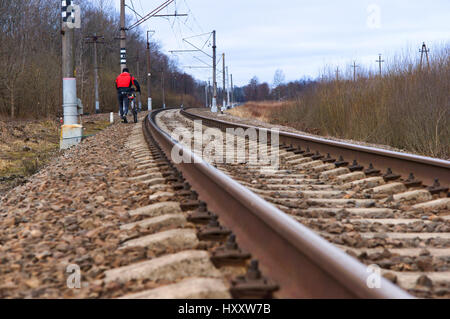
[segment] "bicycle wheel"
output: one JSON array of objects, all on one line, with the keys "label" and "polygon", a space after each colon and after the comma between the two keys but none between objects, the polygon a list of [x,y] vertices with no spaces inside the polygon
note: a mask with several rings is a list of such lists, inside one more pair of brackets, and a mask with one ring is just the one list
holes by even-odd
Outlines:
[{"label": "bicycle wheel", "polygon": [[133,111],[134,123],[137,123],[138,121],[137,108],[135,102],[133,102]]}]

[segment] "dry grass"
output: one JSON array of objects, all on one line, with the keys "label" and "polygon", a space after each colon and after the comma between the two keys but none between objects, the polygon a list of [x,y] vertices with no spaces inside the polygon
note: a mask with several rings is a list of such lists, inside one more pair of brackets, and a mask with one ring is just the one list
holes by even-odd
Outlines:
[{"label": "dry grass", "polygon": [[[56,119],[52,120],[18,121],[8,122],[0,121],[0,195],[10,188],[15,186],[23,182],[25,178],[34,174],[52,158],[59,153],[60,133],[60,125]],[[84,136],[93,135],[109,126],[109,114],[101,114],[83,117]]]},{"label": "dry grass", "polygon": [[258,118],[271,123],[289,126],[305,131],[341,138],[386,145],[424,155],[448,159],[450,158],[450,51],[448,47],[432,57],[430,68],[420,68],[417,62],[407,58],[398,59],[388,65],[388,72],[381,78],[368,73],[356,80],[324,81],[305,91],[295,100],[283,104],[249,103],[232,111],[236,115],[246,117]]},{"label": "dry grass", "polygon": [[264,101],[262,102],[247,102],[244,106],[236,108],[230,110],[229,113],[233,115],[245,118],[255,118],[259,119],[263,121],[270,122],[275,112],[286,105],[282,102]]},{"label": "dry grass", "polygon": [[58,149],[59,145],[59,127],[56,121],[29,121],[5,123],[0,121],[0,167],[3,167],[0,171],[0,176],[19,175],[29,175],[32,166],[39,166],[39,164],[31,165],[32,163],[42,161],[51,153]]}]

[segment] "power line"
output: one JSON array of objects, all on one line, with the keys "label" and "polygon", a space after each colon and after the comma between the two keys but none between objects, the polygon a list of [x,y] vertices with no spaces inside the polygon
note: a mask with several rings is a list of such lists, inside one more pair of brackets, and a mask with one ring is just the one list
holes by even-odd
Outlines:
[{"label": "power line", "polygon": [[212,68],[212,66],[206,62],[195,56],[193,58],[208,66],[210,68]]},{"label": "power line", "polygon": [[356,65],[356,61],[354,61],[352,66],[351,66],[353,69],[353,80],[356,81],[356,68],[360,67],[358,66],[360,65]]},{"label": "power line", "polygon": [[379,74],[381,78],[382,75],[382,63],[386,61],[382,60],[382,55],[380,52],[379,57],[380,58],[376,61],[374,61],[379,63]]},{"label": "power line", "polygon": [[421,54],[420,64],[420,68],[422,69],[423,63],[424,53],[425,53],[427,64],[428,69],[430,68],[429,57],[428,53],[430,52],[430,51],[427,47],[424,41],[422,47],[419,51]]},{"label": "power line", "polygon": [[188,10],[189,16],[192,17],[193,21],[196,23],[199,28],[201,32],[204,32],[202,28],[195,17],[195,16],[187,3],[186,0],[183,0]]},{"label": "power line", "polygon": [[[212,66],[195,56],[190,54],[200,52],[209,58],[213,58],[210,53],[204,51],[213,36],[213,32],[204,33],[202,28],[195,17],[192,10],[186,1],[187,0],[179,1],[174,0],[175,10],[175,15],[176,17],[179,10],[186,10],[188,14],[186,19],[181,19],[177,17],[176,20],[171,21],[168,19],[171,29],[178,46],[179,50],[171,50],[170,53],[177,55],[177,59],[180,58],[184,65],[182,68],[209,70]],[[189,31],[186,33],[194,33],[194,29],[200,29],[202,33],[198,35],[185,37],[184,34],[185,30]],[[192,39],[202,37],[207,35],[208,36],[203,43],[203,39],[200,44],[190,40]],[[192,58],[207,66],[196,66],[196,64],[192,64]],[[178,56],[178,53],[187,53],[187,55],[182,54]],[[181,1],[184,5],[179,5]],[[182,40],[180,44],[180,36]],[[194,49],[189,49],[190,47]]]},{"label": "power line", "polygon": [[85,37],[86,43],[90,43],[94,45],[94,78],[95,100],[95,109],[96,113],[100,112],[99,92],[99,88],[98,81],[99,81],[98,72],[99,67],[98,67],[97,46],[97,44],[103,44],[106,42],[102,41],[98,41],[100,40],[104,40],[104,36],[97,36],[95,33],[94,35],[86,37],[86,39]]},{"label": "power line", "polygon": [[213,32],[206,32],[208,33],[204,33],[197,35],[195,35],[190,37],[184,38],[187,39],[185,40],[190,39],[203,36],[208,35],[210,35],[211,37],[212,33]]},{"label": "power line", "polygon": [[166,1],[158,7],[142,18],[138,21],[131,25],[128,29],[130,30],[135,28],[143,23],[160,12],[165,8],[169,6],[170,4],[174,2],[174,0],[168,0]]},{"label": "power line", "polygon": [[139,0],[139,2],[142,12],[144,12],[144,8],[143,8],[141,0]]},{"label": "power line", "polygon": [[[183,37],[184,31],[184,27],[190,31],[190,32],[194,33],[194,28],[198,28],[203,32],[203,29],[198,22],[194,15],[192,10],[189,6],[186,0],[182,1],[183,5],[179,5],[181,1],[174,1],[175,7],[175,12],[182,9],[188,11],[188,17],[185,19],[179,19],[175,20],[171,23],[171,27],[180,50],[173,50],[168,52],[173,54],[180,53],[190,53],[201,52],[210,58],[212,58],[212,56],[204,51],[205,48],[212,36],[212,33],[204,33],[195,36],[187,37]],[[194,38],[204,36],[205,35],[209,35],[205,42],[200,45],[188,40]],[[195,50],[182,50],[187,47],[184,45],[187,44],[191,47],[195,48]],[[188,59],[185,55],[182,59],[186,62],[192,59]],[[178,36],[180,36],[183,40],[180,45]],[[191,64],[186,66],[192,66]]]},{"label": "power line", "polygon": [[[169,24],[173,34],[177,43],[179,49],[180,48],[181,50],[182,46],[182,36],[178,37],[177,33],[174,28],[174,23],[170,23],[170,20],[168,19],[169,20]],[[174,20],[175,23],[176,19],[176,17]]]},{"label": "power line", "polygon": [[207,66],[183,66],[183,68],[194,69],[211,69],[211,67]]},{"label": "power line", "polygon": [[[207,53],[202,49],[204,48],[200,48],[189,41],[187,40],[190,39],[206,35],[207,34],[203,34],[201,35],[193,36],[189,38],[184,38],[183,41],[187,43],[196,49],[208,56],[208,57],[212,58],[212,56]],[[210,38],[211,36],[214,33],[210,33]]]},{"label": "power line", "polygon": [[[127,4],[126,6],[135,13],[136,19],[137,22],[139,20],[138,15],[138,14],[135,9],[134,6],[133,0],[129,0],[131,1],[132,8],[130,8]],[[141,17],[143,16],[139,15],[140,18],[143,18]]]}]

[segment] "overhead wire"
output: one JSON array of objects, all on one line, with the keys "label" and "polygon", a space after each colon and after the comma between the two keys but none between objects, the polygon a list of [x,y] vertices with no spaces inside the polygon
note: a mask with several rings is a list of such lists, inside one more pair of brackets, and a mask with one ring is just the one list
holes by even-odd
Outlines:
[{"label": "overhead wire", "polygon": [[[135,9],[134,5],[133,0],[129,0],[131,1],[132,8],[130,8],[127,4],[126,6],[134,12],[136,17],[136,21],[139,21],[138,14],[136,10]],[[143,18],[141,17],[143,16],[139,15],[140,18]]]},{"label": "overhead wire", "polygon": [[183,0],[187,8],[189,14],[190,12],[190,15],[188,16],[192,17],[193,21],[196,23],[199,28],[201,32],[204,32],[202,27],[201,26],[198,22],[188,4],[186,0]]},{"label": "overhead wire", "polygon": [[142,12],[144,12],[145,11],[142,5],[142,4],[141,0],[139,0],[139,2]]},{"label": "overhead wire", "polygon": [[[195,48],[210,58],[213,56],[203,51],[210,41],[212,36],[212,32],[205,33],[188,4],[186,0],[183,0],[181,5],[179,1],[173,0],[175,8],[175,15],[181,10],[186,10],[188,14],[187,19],[182,19],[182,17],[175,16],[172,21],[168,18],[166,19],[169,24],[177,45],[181,49],[186,48],[186,43]],[[199,61],[206,65],[204,70],[199,71],[205,76],[205,70],[209,75],[209,70],[212,66],[196,57],[191,55],[178,54],[171,52],[184,62],[192,61],[194,59]],[[198,35],[188,37],[184,37],[184,27],[189,31],[188,33],[195,33],[194,29],[198,29],[203,33]],[[200,37],[208,35],[208,36],[204,42],[202,41],[200,45],[195,44],[188,40]],[[164,7],[168,13],[169,9],[169,6]],[[189,69],[195,68],[197,67],[189,67]],[[142,7],[141,1],[139,1]],[[182,64],[188,64],[187,62]]]},{"label": "overhead wire", "polygon": [[[175,16],[172,23],[171,24],[171,28],[174,35],[176,39],[178,47],[181,49],[184,48],[184,44],[183,39],[184,35],[183,34],[183,29],[180,22],[181,21],[180,17]],[[175,15],[178,14],[177,13],[180,9],[177,2],[176,1],[174,2],[175,8]],[[177,55],[178,58],[182,58],[180,59],[184,61],[182,62],[187,62],[187,56],[183,55]],[[186,64],[188,63],[183,63]]]},{"label": "overhead wire", "polygon": [[127,29],[132,29],[137,27],[148,20],[149,19],[157,14],[174,2],[174,0],[168,0],[166,1],[155,9],[153,10],[141,19],[135,23],[128,27],[130,28]]},{"label": "overhead wire", "polygon": [[[131,6],[125,4],[134,14],[136,18],[136,22],[132,23],[128,28],[129,29],[135,28],[144,23],[150,18],[156,15],[165,9],[169,15],[169,5],[174,3],[175,9],[174,21],[167,17],[161,17],[166,19],[168,22],[178,46],[181,49],[185,47],[184,38],[184,33],[183,31],[184,27],[193,33],[195,33],[194,28],[197,28],[203,32],[203,29],[198,22],[189,6],[185,0],[183,2],[186,8],[188,15],[186,19],[181,19],[181,17],[176,16],[178,11],[180,10],[180,1],[172,0],[166,0],[158,7],[145,16],[138,13],[134,4],[133,0],[130,0]],[[188,37],[187,39],[206,35],[210,35],[202,45],[199,50],[204,51],[203,50],[210,39],[213,33],[204,33],[198,36]],[[145,11],[143,6],[141,0],[137,0],[143,13]],[[212,67],[206,63],[202,61],[207,69]],[[210,57],[206,52],[202,52]],[[192,23],[192,27],[188,25]],[[186,56],[182,57],[186,60]],[[191,57],[192,59],[196,57]],[[192,19],[188,18],[192,17]]]}]

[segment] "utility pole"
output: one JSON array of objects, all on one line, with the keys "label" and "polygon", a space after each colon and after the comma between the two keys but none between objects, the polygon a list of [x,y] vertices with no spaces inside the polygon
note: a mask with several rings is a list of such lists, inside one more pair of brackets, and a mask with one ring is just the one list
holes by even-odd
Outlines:
[{"label": "utility pole", "polygon": [[208,107],[208,85],[205,81],[205,106]]},{"label": "utility pole", "polygon": [[360,66],[356,65],[356,61],[354,61],[352,66],[353,70],[353,81],[356,82],[356,68]]},{"label": "utility pole", "polygon": [[121,69],[121,73],[127,66],[127,57],[126,40],[126,36],[125,15],[125,0],[120,0],[120,6],[121,4],[120,11],[120,50],[120,54],[121,60],[120,58]]},{"label": "utility pole", "polygon": [[379,59],[375,61],[379,63],[379,74],[381,78],[382,75],[382,63],[386,61],[382,60],[382,54],[379,54]]},{"label": "utility pole", "polygon": [[425,53],[427,64],[428,69],[430,68],[429,57],[428,53],[431,51],[427,48],[427,47],[424,41],[422,47],[419,51],[421,54],[420,65],[420,69],[422,69],[423,63],[424,53]]},{"label": "utility pole", "polygon": [[161,70],[162,74],[162,77],[161,82],[163,98],[163,109],[167,108],[166,107],[165,98],[165,84],[164,69]]},{"label": "utility pole", "polygon": [[208,90],[209,94],[208,101],[208,107],[211,108],[212,106],[212,97],[211,82],[210,83],[211,79],[210,77],[208,80]]},{"label": "utility pole", "polygon": [[221,111],[223,112],[226,108],[226,70],[225,57],[225,53],[223,53],[222,56],[223,64],[223,68],[222,73],[223,71],[223,105]]},{"label": "utility pole", "polygon": [[226,67],[226,71],[227,85],[227,107],[231,106],[230,105],[230,87],[229,76],[229,72],[228,67]]},{"label": "utility pole", "polygon": [[97,42],[98,38],[97,38],[94,33],[94,75],[95,95],[95,111],[97,114],[100,113],[99,91],[98,84],[98,69],[97,50]]},{"label": "utility pole", "polygon": [[336,74],[336,81],[339,81],[339,67],[337,67],[335,72]]},{"label": "utility pole", "polygon": [[213,91],[212,104],[211,111],[215,113],[217,112],[217,90],[216,71],[216,32],[214,29],[213,34]]},{"label": "utility pole", "polygon": [[234,105],[234,91],[233,80],[233,76],[231,73],[231,106],[233,109]]},{"label": "utility pole", "polygon": [[148,111],[151,111],[152,109],[151,87],[151,69],[150,48],[149,31],[147,31],[147,81],[148,101]]},{"label": "utility pole", "polygon": [[[139,46],[137,50],[136,65],[137,69],[136,70],[136,74],[138,81],[138,82],[143,83],[141,82],[140,73],[140,63]],[[141,93],[140,93],[136,96],[138,96],[138,107],[139,113],[142,109],[142,104],[141,97]]]},{"label": "utility pole", "polygon": [[136,63],[136,76],[139,82],[141,80],[140,77],[140,62],[139,49],[137,50]]},{"label": "utility pole", "polygon": [[93,43],[94,45],[94,76],[95,96],[95,111],[97,114],[100,113],[99,91],[98,78],[98,63],[97,44],[100,43],[105,43],[103,42],[99,42],[98,43],[99,39],[104,39],[104,37],[102,36],[97,36],[94,32],[94,35],[86,38],[86,40],[90,40],[91,41],[86,43]]},{"label": "utility pole", "polygon": [[184,72],[182,76],[183,82],[182,80],[183,84],[183,89],[182,102],[181,106],[182,108],[184,107],[185,99],[185,95],[187,94],[186,81],[186,75]]},{"label": "utility pole", "polygon": [[61,132],[60,149],[67,149],[81,142],[83,129],[79,121],[79,114],[77,92],[76,79],[74,69],[74,29],[81,27],[80,15],[80,6],[74,4],[72,0],[67,1],[61,1],[62,17],[62,27],[61,31],[62,37],[62,65],[63,87],[63,104],[64,122],[61,128]]}]

